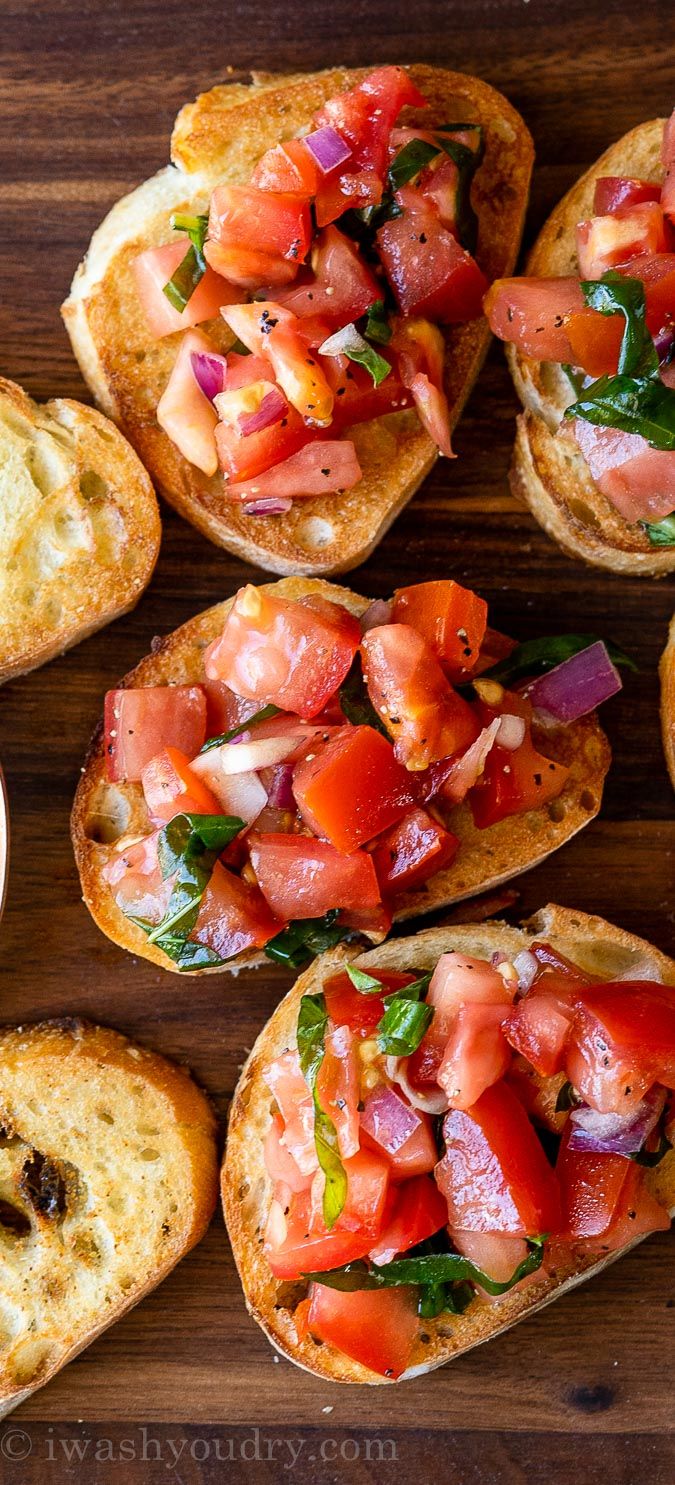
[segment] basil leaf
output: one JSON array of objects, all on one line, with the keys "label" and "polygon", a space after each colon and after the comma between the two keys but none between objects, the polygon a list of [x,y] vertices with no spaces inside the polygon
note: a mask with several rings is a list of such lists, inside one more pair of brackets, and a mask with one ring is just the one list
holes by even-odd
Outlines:
[{"label": "basil leaf", "polygon": [[386,344],[391,340],[392,330],[387,318],[384,300],[378,299],[370,307],[367,312],[364,333],[366,339],[382,344]]},{"label": "basil leaf", "polygon": [[355,966],[350,964],[346,966],[346,972],[355,988],[362,994],[377,994],[381,993],[383,987],[381,981],[367,974],[360,970]]},{"label": "basil leaf", "polygon": [[646,303],[644,284],[638,279],[624,276],[610,269],[597,281],[581,281],[581,289],[587,306],[606,316],[622,315],[625,323],[618,363],[618,373],[637,378],[658,375],[659,360],[653,340],[645,321]]},{"label": "basil leaf", "polygon": [[228,731],[208,739],[199,752],[204,753],[216,747],[229,742],[257,723],[280,714],[282,709],[273,704],[268,704]]},{"label": "basil leaf", "polygon": [[666,547],[675,546],[675,514],[663,518],[661,522],[653,524],[641,523],[652,545]]},{"label": "basil leaf", "polygon": [[393,193],[416,177],[441,151],[441,145],[433,145],[418,137],[409,140],[395,155],[389,167],[387,178],[389,190]]},{"label": "basil leaf", "polygon": [[461,141],[450,138],[440,140],[442,147],[455,164],[458,171],[458,177],[456,191],[456,222],[459,241],[464,248],[471,253],[475,253],[478,235],[478,219],[471,203],[471,187],[475,174],[483,160],[485,146],[482,126],[475,124],[440,125],[437,131],[440,135],[471,129],[478,133],[478,146],[476,150],[471,149]]},{"label": "basil leaf", "polygon": [[416,981],[384,999],[386,1010],[377,1027],[379,1044],[383,1053],[398,1057],[411,1055],[420,1044],[434,1016],[434,1009],[421,1000],[430,982],[431,974],[426,974]]},{"label": "basil leaf", "polygon": [[339,1153],[335,1126],[320,1104],[317,1092],[317,1079],[325,1053],[325,1036],[328,1024],[328,1018],[324,996],[320,993],[301,997],[297,1026],[297,1042],[301,1071],[312,1095],[314,1106],[314,1140],[320,1167],[324,1174],[323,1216],[327,1228],[331,1229],[344,1207],[347,1194],[347,1177]]},{"label": "basil leaf", "polygon": [[417,1310],[420,1318],[432,1319],[445,1312],[461,1315],[476,1298],[474,1287],[468,1282],[457,1282],[452,1284],[428,1284],[420,1287]]},{"label": "basil leaf", "polygon": [[336,907],[321,918],[298,920],[290,923],[287,927],[266,944],[264,952],[269,957],[294,969],[300,969],[308,963],[317,955],[333,947],[348,935],[350,930],[338,922],[339,911]]},{"label": "basil leaf", "polygon": [[357,218],[370,233],[375,233],[386,221],[400,218],[403,214],[403,209],[395,200],[391,193],[385,192],[379,204],[361,208],[356,208],[354,213]]},{"label": "basil leaf", "polygon": [[673,1147],[672,1143],[663,1132],[660,1137],[659,1145],[655,1151],[642,1150],[629,1157],[636,1163],[644,1167],[653,1168],[658,1165]]},{"label": "basil leaf", "polygon": [[372,705],[364,681],[361,660],[357,651],[349,672],[339,691],[340,706],[347,720],[355,726],[362,725],[370,726],[390,741],[390,736],[382,721]]},{"label": "basil leaf", "polygon": [[178,935],[168,932],[160,938],[155,940],[159,948],[176,963],[180,971],[184,972],[207,967],[216,967],[228,962],[207,946],[191,940],[182,938]]},{"label": "basil leaf", "polygon": [[209,217],[208,213],[200,214],[172,213],[170,220],[171,226],[176,231],[182,231],[186,233],[194,247],[201,253],[207,236]]},{"label": "basil leaf", "polygon": [[183,813],[176,816],[159,833],[157,849],[158,859],[163,880],[175,876],[170,898],[164,918],[148,932],[148,943],[168,944],[166,951],[173,959],[178,955],[177,943],[185,943],[196,922],[202,898],[220,854],[227,844],[245,827],[244,822],[236,817],[201,815]]},{"label": "basil leaf", "polygon": [[[508,687],[526,677],[545,673],[598,641],[598,636],[590,634],[569,634],[565,635],[544,637],[525,642],[514,649],[510,655],[483,673],[481,677],[495,680]],[[604,641],[612,662],[618,666],[623,666],[636,673],[639,669],[633,659],[609,641]]]},{"label": "basil leaf", "polygon": [[675,391],[658,380],[631,377],[623,374],[605,376],[593,382],[579,400],[569,406],[564,415],[566,419],[580,418],[597,426],[615,428],[643,437],[651,446],[659,450],[670,451],[675,450]]},{"label": "basil leaf", "polygon": [[179,313],[183,311],[202,278],[207,267],[203,252],[208,226],[208,215],[191,215],[176,213],[171,216],[171,224],[174,230],[185,231],[190,239],[190,246],[171,278],[163,288],[164,293],[172,305]]},{"label": "basil leaf", "polygon": [[353,322],[341,330],[330,336],[319,346],[319,353],[323,355],[345,355],[352,361],[361,365],[369,372],[376,387],[392,372],[391,364],[374,349],[360,334]]},{"label": "basil leaf", "polygon": [[469,1259],[455,1253],[425,1254],[420,1256],[396,1259],[384,1266],[372,1265],[368,1267],[362,1260],[332,1270],[303,1274],[304,1278],[344,1292],[413,1285],[436,1286],[461,1281],[478,1285],[491,1295],[500,1295],[507,1292],[525,1277],[539,1269],[543,1260],[545,1237],[528,1238],[530,1250],[507,1281],[499,1282],[493,1279]]}]

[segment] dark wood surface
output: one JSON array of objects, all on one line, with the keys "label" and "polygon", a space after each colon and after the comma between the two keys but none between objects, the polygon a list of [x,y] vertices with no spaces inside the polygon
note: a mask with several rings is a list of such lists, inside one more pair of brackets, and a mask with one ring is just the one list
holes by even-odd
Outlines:
[{"label": "dark wood surface", "polygon": [[[538,154],[528,236],[583,167],[624,130],[673,106],[672,5],[624,0],[464,0],[443,4],[382,0],[208,4],[201,0],[127,0],[108,7],[95,0],[5,0],[0,103],[3,248],[0,257],[0,369],[37,396],[86,395],[57,311],[92,230],[117,196],[166,162],[171,123],[180,104],[227,75],[254,67],[295,70],[337,62],[429,60],[478,73],[508,93],[533,131]],[[321,1462],[321,1439],[355,1440],[340,1457],[339,1476],[348,1481],[391,1479],[394,1464],[368,1462],[359,1443],[365,1436],[394,1438],[403,1477],[481,1485],[494,1481],[669,1481],[673,1478],[672,1331],[674,1289],[671,1239],[660,1235],[591,1284],[483,1350],[401,1390],[331,1389],[276,1358],[248,1319],[219,1218],[206,1239],[163,1286],[25,1405],[11,1421],[34,1439],[32,1463],[5,1465],[7,1479],[65,1479],[50,1458],[48,1439],[97,1437],[87,1420],[173,1423],[163,1434],[214,1440],[214,1429],[180,1430],[179,1424],[215,1423],[238,1445],[253,1429],[305,1439],[305,1478],[333,1480],[336,1468]],[[78,769],[106,687],[147,651],[151,640],[258,575],[210,545],[165,508],[163,549],[152,585],[135,612],[60,660],[4,688],[0,696],[0,751],[9,784],[13,837],[10,894],[0,937],[0,1014],[4,1020],[76,1012],[108,1023],[189,1064],[224,1113],[245,1051],[289,982],[281,970],[187,981],[128,958],[100,935],[81,904],[68,838],[68,815]],[[494,347],[457,436],[458,461],[440,465],[353,584],[368,594],[387,594],[395,583],[451,574],[489,597],[497,625],[521,637],[580,627],[610,636],[637,656],[641,669],[605,714],[615,756],[601,819],[519,885],[526,912],[550,898],[604,914],[675,952],[675,817],[658,737],[656,667],[673,604],[673,582],[632,581],[589,571],[562,556],[509,497],[506,480],[515,405],[500,347]],[[184,1458],[181,1479],[220,1479],[224,1468],[202,1445]],[[280,1462],[239,1463],[241,1478],[288,1478]],[[135,1479],[172,1478],[150,1450]],[[117,1478],[85,1461],[79,1479]],[[86,1420],[81,1430],[46,1429],[63,1420]]]}]

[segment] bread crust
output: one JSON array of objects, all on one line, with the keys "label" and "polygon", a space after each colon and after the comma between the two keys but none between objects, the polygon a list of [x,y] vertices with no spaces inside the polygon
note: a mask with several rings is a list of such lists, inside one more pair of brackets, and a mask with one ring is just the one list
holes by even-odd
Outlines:
[{"label": "bread crust", "polygon": [[132,608],[150,581],[159,551],[161,531],[157,501],[150,479],[134,450],[113,423],[96,410],[70,399],[54,399],[38,405],[16,384],[0,376],[0,683],[44,664]]},{"label": "bread crust", "polygon": [[[640,525],[626,521],[596,485],[586,460],[571,435],[563,439],[555,437],[566,407],[574,400],[574,391],[561,367],[531,360],[509,344],[507,356],[515,387],[526,412],[518,418],[510,476],[513,495],[528,507],[545,531],[570,555],[598,567],[628,575],[661,577],[675,570],[675,548],[655,548]],[[537,278],[577,275],[576,228],[579,221],[592,215],[595,182],[604,175],[630,175],[662,183],[664,170],[659,156],[665,120],[657,119],[639,125],[613,144],[564,196],[549,217],[527,260],[526,274]]]},{"label": "bread crust", "polygon": [[672,784],[675,790],[675,614],[670,624],[667,644],[660,661],[659,672],[661,687],[660,711],[663,747],[667,765]]},{"label": "bread crust", "polygon": [[[246,182],[261,152],[304,127],[323,100],[367,77],[369,69],[336,69],[295,77],[255,75],[249,85],[234,83],[214,88],[180,110],[172,138],[172,164],[116,205],[95,234],[62,311],[80,367],[99,404],[125,431],[168,502],[208,538],[244,559],[275,573],[324,574],[348,571],[365,560],[432,467],[438,452],[413,412],[394,414],[351,429],[364,477],[354,489],[340,495],[297,500],[288,515],[255,518],[224,498],[222,475],[207,478],[185,460],[156,422],[155,410],[177,353],[178,334],[155,342],[148,335],[131,274],[131,261],[143,248],[169,240],[171,210],[205,211],[213,187],[220,181]],[[491,279],[512,271],[520,242],[533,156],[532,140],[520,116],[500,94],[478,79],[418,64],[407,69],[429,102],[431,116],[440,122],[452,115],[485,124],[487,153],[475,181],[474,197],[479,219],[479,261]],[[486,352],[490,334],[485,320],[453,328],[447,333],[446,383],[452,427],[457,422]],[[223,350],[232,340],[221,320],[204,327]]]},{"label": "bread crust", "polygon": [[[6,1251],[0,1283],[4,1313],[27,1306],[34,1315],[27,1340],[25,1329],[3,1343],[0,1359],[0,1418],[32,1394],[110,1325],[154,1288],[204,1235],[216,1205],[218,1186],[216,1118],[208,1100],[185,1069],[138,1045],[115,1031],[74,1018],[0,1029],[0,1121],[5,1137],[1,1165],[2,1198],[26,1212],[31,1222],[25,1276],[12,1284],[12,1250]],[[76,1298],[91,1241],[99,1244],[107,1223],[116,1248],[114,1221],[148,1227],[148,1249],[142,1269],[120,1279],[109,1257],[93,1269],[91,1283],[98,1289],[92,1305],[90,1288],[82,1288],[86,1315],[82,1314]],[[57,1217],[37,1201],[32,1206],[22,1174],[26,1161],[36,1157],[57,1165],[66,1175],[67,1202],[65,1215]],[[144,1204],[118,1217],[132,1160],[157,1160],[176,1200],[171,1204],[160,1188],[140,1183]],[[95,1163],[92,1152],[100,1129],[108,1143],[110,1168]],[[133,1103],[140,1126],[129,1120],[125,1100]],[[162,1129],[145,1128],[150,1117],[162,1119]],[[139,1148],[156,1137],[161,1150]],[[27,1345],[33,1375],[27,1379]],[[158,1224],[167,1204],[161,1232]]]},{"label": "bread crust", "polygon": [[[498,922],[426,930],[411,938],[393,939],[362,955],[342,946],[316,960],[279,1005],[256,1042],[245,1065],[231,1105],[225,1156],[221,1173],[221,1194],[227,1227],[249,1314],[259,1323],[274,1346],[291,1361],[321,1377],[337,1382],[385,1385],[388,1381],[328,1346],[299,1336],[292,1313],[303,1292],[303,1285],[282,1283],[274,1278],[263,1254],[261,1237],[272,1195],[264,1164],[263,1142],[271,1120],[272,1098],[262,1078],[264,1067],[284,1050],[294,1045],[299,1002],[303,994],[318,992],[326,980],[349,961],[366,971],[432,969],[442,953],[454,950],[484,958],[501,949],[510,958],[537,937],[544,938],[585,969],[612,977],[648,977],[675,984],[675,962],[641,939],[598,918],[549,904],[520,929]],[[423,1323],[426,1340],[419,1339],[403,1381],[433,1369],[501,1333],[598,1272],[629,1250],[632,1244],[604,1258],[558,1253],[554,1273],[533,1276],[526,1288],[509,1292],[496,1303],[475,1302],[463,1316],[443,1316]],[[646,1175],[651,1190],[672,1213],[675,1209],[675,1152],[670,1152],[657,1168]]]},{"label": "bread crust", "polygon": [[[538,864],[586,825],[598,813],[611,755],[607,740],[594,714],[564,728],[546,730],[544,750],[552,759],[568,766],[571,772],[561,796],[547,807],[506,819],[484,831],[475,828],[468,805],[458,805],[449,817],[449,826],[463,843],[454,863],[431,878],[421,889],[402,896],[395,921],[401,921],[491,890]],[[141,836],[151,828],[140,784],[109,784],[106,772],[101,723],[94,734],[76,792],[71,819],[71,834],[85,902],[98,926],[118,945],[175,973],[182,973],[118,908],[101,874],[114,851],[115,839]],[[124,687],[199,682],[203,677],[203,651],[221,630],[233,598],[200,614],[154,645],[153,650],[121,683]],[[295,578],[262,585],[262,591],[292,599],[315,593],[339,603],[358,616],[366,610],[369,600],[343,587],[317,579]],[[217,973],[266,963],[265,955],[252,951],[222,966],[191,973]]]}]

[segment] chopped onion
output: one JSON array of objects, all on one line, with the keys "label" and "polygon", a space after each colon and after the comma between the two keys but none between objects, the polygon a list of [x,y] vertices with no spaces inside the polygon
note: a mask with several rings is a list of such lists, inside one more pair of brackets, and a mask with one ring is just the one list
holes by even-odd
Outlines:
[{"label": "chopped onion", "polygon": [[202,393],[213,403],[216,396],[223,392],[226,383],[227,367],[226,359],[220,355],[198,351],[191,353],[190,361],[193,374]]},{"label": "chopped onion", "polygon": [[322,342],[318,349],[321,355],[332,356],[348,355],[352,352],[362,352],[368,349],[368,344],[356,329],[354,323],[350,322]]},{"label": "chopped onion", "polygon": [[428,1093],[424,1093],[412,1087],[408,1081],[406,1069],[406,1059],[389,1056],[385,1060],[385,1071],[388,1078],[401,1087],[412,1107],[434,1115],[438,1115],[447,1111],[449,1103],[446,1093],[440,1087]]},{"label": "chopped onion", "polygon": [[296,806],[292,788],[292,784],[294,768],[292,764],[285,762],[275,766],[269,787],[267,796],[270,807],[283,810],[295,810]]},{"label": "chopped onion", "polygon": [[389,1155],[395,1155],[422,1123],[417,1113],[389,1086],[381,1084],[367,1097],[360,1119],[361,1128]]},{"label": "chopped onion", "polygon": [[524,740],[526,728],[525,719],[509,714],[503,714],[500,719],[495,741],[499,747],[500,746],[510,751],[518,750]]},{"label": "chopped onion", "polygon": [[303,142],[309,150],[323,174],[328,174],[343,164],[350,158],[352,151],[340,134],[330,126],[325,126],[305,136]]},{"label": "chopped onion", "polygon": [[[200,770],[201,775],[205,780],[221,806],[224,813],[241,819],[249,826],[257,818],[268,802],[268,795],[257,773],[250,771],[233,774],[225,774],[216,762],[210,770]],[[208,761],[219,750],[215,749],[202,756]]]},{"label": "chopped onion", "polygon": [[254,516],[285,514],[292,509],[292,498],[269,497],[243,505],[243,514]]},{"label": "chopped onion", "polygon": [[571,1130],[568,1147],[573,1150],[583,1150],[594,1153],[612,1153],[627,1156],[639,1152],[658,1122],[663,1110],[666,1095],[665,1089],[653,1088],[635,1109],[628,1114],[600,1113],[586,1105],[573,1110],[570,1115]]},{"label": "chopped onion", "polygon": [[212,768],[214,778],[218,770],[225,775],[246,773],[275,765],[283,761],[297,746],[297,737],[283,735],[264,738],[247,742],[236,741],[232,743],[226,743],[214,748],[192,760],[190,767],[201,776],[211,776]]},{"label": "chopped onion", "polygon": [[598,641],[559,664],[552,670],[529,683],[523,690],[538,713],[545,719],[556,722],[569,723],[595,710],[597,706],[622,689],[622,681],[602,641]]},{"label": "chopped onion", "polygon": [[456,762],[452,763],[448,774],[439,778],[439,787],[443,784],[445,795],[455,803],[461,802],[470,788],[476,783],[483,770],[486,759],[494,744],[503,718],[497,717],[483,730],[476,740]]},{"label": "chopped onion", "polygon": [[654,337],[654,343],[660,362],[670,356],[675,338],[675,329],[671,326],[663,326]]},{"label": "chopped onion", "polygon": [[518,976],[520,990],[526,993],[530,988],[540,968],[539,964],[535,956],[529,950],[522,950],[513,958],[513,966]]},{"label": "chopped onion", "polygon": [[364,634],[373,628],[391,623],[393,604],[391,600],[378,599],[372,601],[362,616],[360,622],[361,630]]},{"label": "chopped onion", "polygon": [[256,412],[241,413],[238,418],[239,431],[243,437],[259,432],[273,425],[281,420],[287,412],[288,404],[280,389],[274,388],[265,394],[259,407]]}]

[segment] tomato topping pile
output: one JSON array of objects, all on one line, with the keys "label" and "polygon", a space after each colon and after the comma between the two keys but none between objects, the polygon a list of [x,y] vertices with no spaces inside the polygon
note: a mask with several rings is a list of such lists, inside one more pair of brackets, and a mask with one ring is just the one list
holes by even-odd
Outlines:
[{"label": "tomato topping pile", "polygon": [[[497,953],[490,962],[455,952],[444,953],[430,974],[349,967],[326,978],[321,995],[304,995],[298,1010],[298,1050],[285,1050],[262,1073],[274,1100],[264,1159],[272,1190],[263,1253],[275,1278],[309,1284],[294,1316],[300,1334],[331,1345],[374,1373],[396,1379],[412,1364],[421,1320],[513,1288],[546,1261],[546,1243],[554,1242],[556,1267],[574,1267],[671,1225],[668,1214],[653,1196],[645,1167],[663,1155],[666,1091],[675,1085],[675,988],[650,981],[599,982],[544,943],[534,943],[512,963]],[[445,1294],[438,1291],[442,1264],[448,1265]]]},{"label": "tomato topping pile", "polygon": [[[568,770],[541,752],[532,706],[526,696],[483,677],[484,665],[513,647],[487,628],[487,606],[477,595],[448,579],[400,588],[389,604],[381,601],[372,611],[388,621],[373,625],[370,608],[361,620],[343,605],[316,594],[293,600],[265,587],[245,586],[235,595],[221,631],[203,651],[203,678],[195,684],[114,690],[106,696],[104,748],[109,779],[139,785],[147,809],[149,834],[139,855],[139,838],[120,840],[105,871],[116,901],[180,967],[198,968],[272,942],[272,958],[291,954],[286,930],[294,924],[295,948],[286,962],[297,968],[303,943],[310,959],[318,919],[324,948],[350,931],[384,937],[405,894],[418,891],[453,863],[461,847],[460,805],[469,810],[479,830],[547,803],[565,788]],[[190,890],[176,924],[172,920],[189,864]],[[193,822],[190,840],[184,825],[171,828],[178,816]],[[220,822],[201,838],[199,820]],[[473,1025],[470,1035],[487,1037],[488,1027]],[[177,894],[167,906],[167,881]],[[219,907],[223,915],[222,933],[215,922]]]},{"label": "tomato topping pile", "polygon": [[[574,398],[561,427],[576,441],[600,490],[626,522],[645,525],[651,540],[664,539],[649,530],[675,511],[675,455],[671,439],[655,431],[649,403],[659,394],[662,420],[671,429],[675,422],[675,389],[671,364],[675,340],[675,112],[665,127],[662,151],[665,184],[628,177],[601,177],[596,181],[592,216],[577,225],[579,277],[502,279],[492,283],[483,306],[493,332],[534,360],[561,363],[571,376]],[[628,363],[623,344],[629,327],[649,348],[649,361],[642,350]],[[632,390],[614,379],[619,371],[635,382],[629,419],[622,415],[621,398]],[[594,289],[600,282],[608,287],[603,299]]]},{"label": "tomato topping pile", "polygon": [[[137,292],[151,334],[157,338],[183,331],[173,369],[157,409],[158,422],[188,461],[209,477],[222,473],[224,495],[254,515],[285,513],[293,499],[347,491],[362,477],[350,429],[354,424],[413,406],[441,453],[451,456],[449,411],[444,388],[445,338],[440,328],[480,317],[487,281],[473,255],[476,224],[469,198],[471,181],[482,160],[482,129],[476,124],[398,125],[402,109],[411,120],[429,107],[403,68],[387,65],[321,107],[303,136],[279,141],[261,157],[247,183],[217,185],[204,216],[174,215],[171,225],[181,236],[140,254],[133,264]],[[235,343],[224,355],[198,325],[223,316]]]}]

